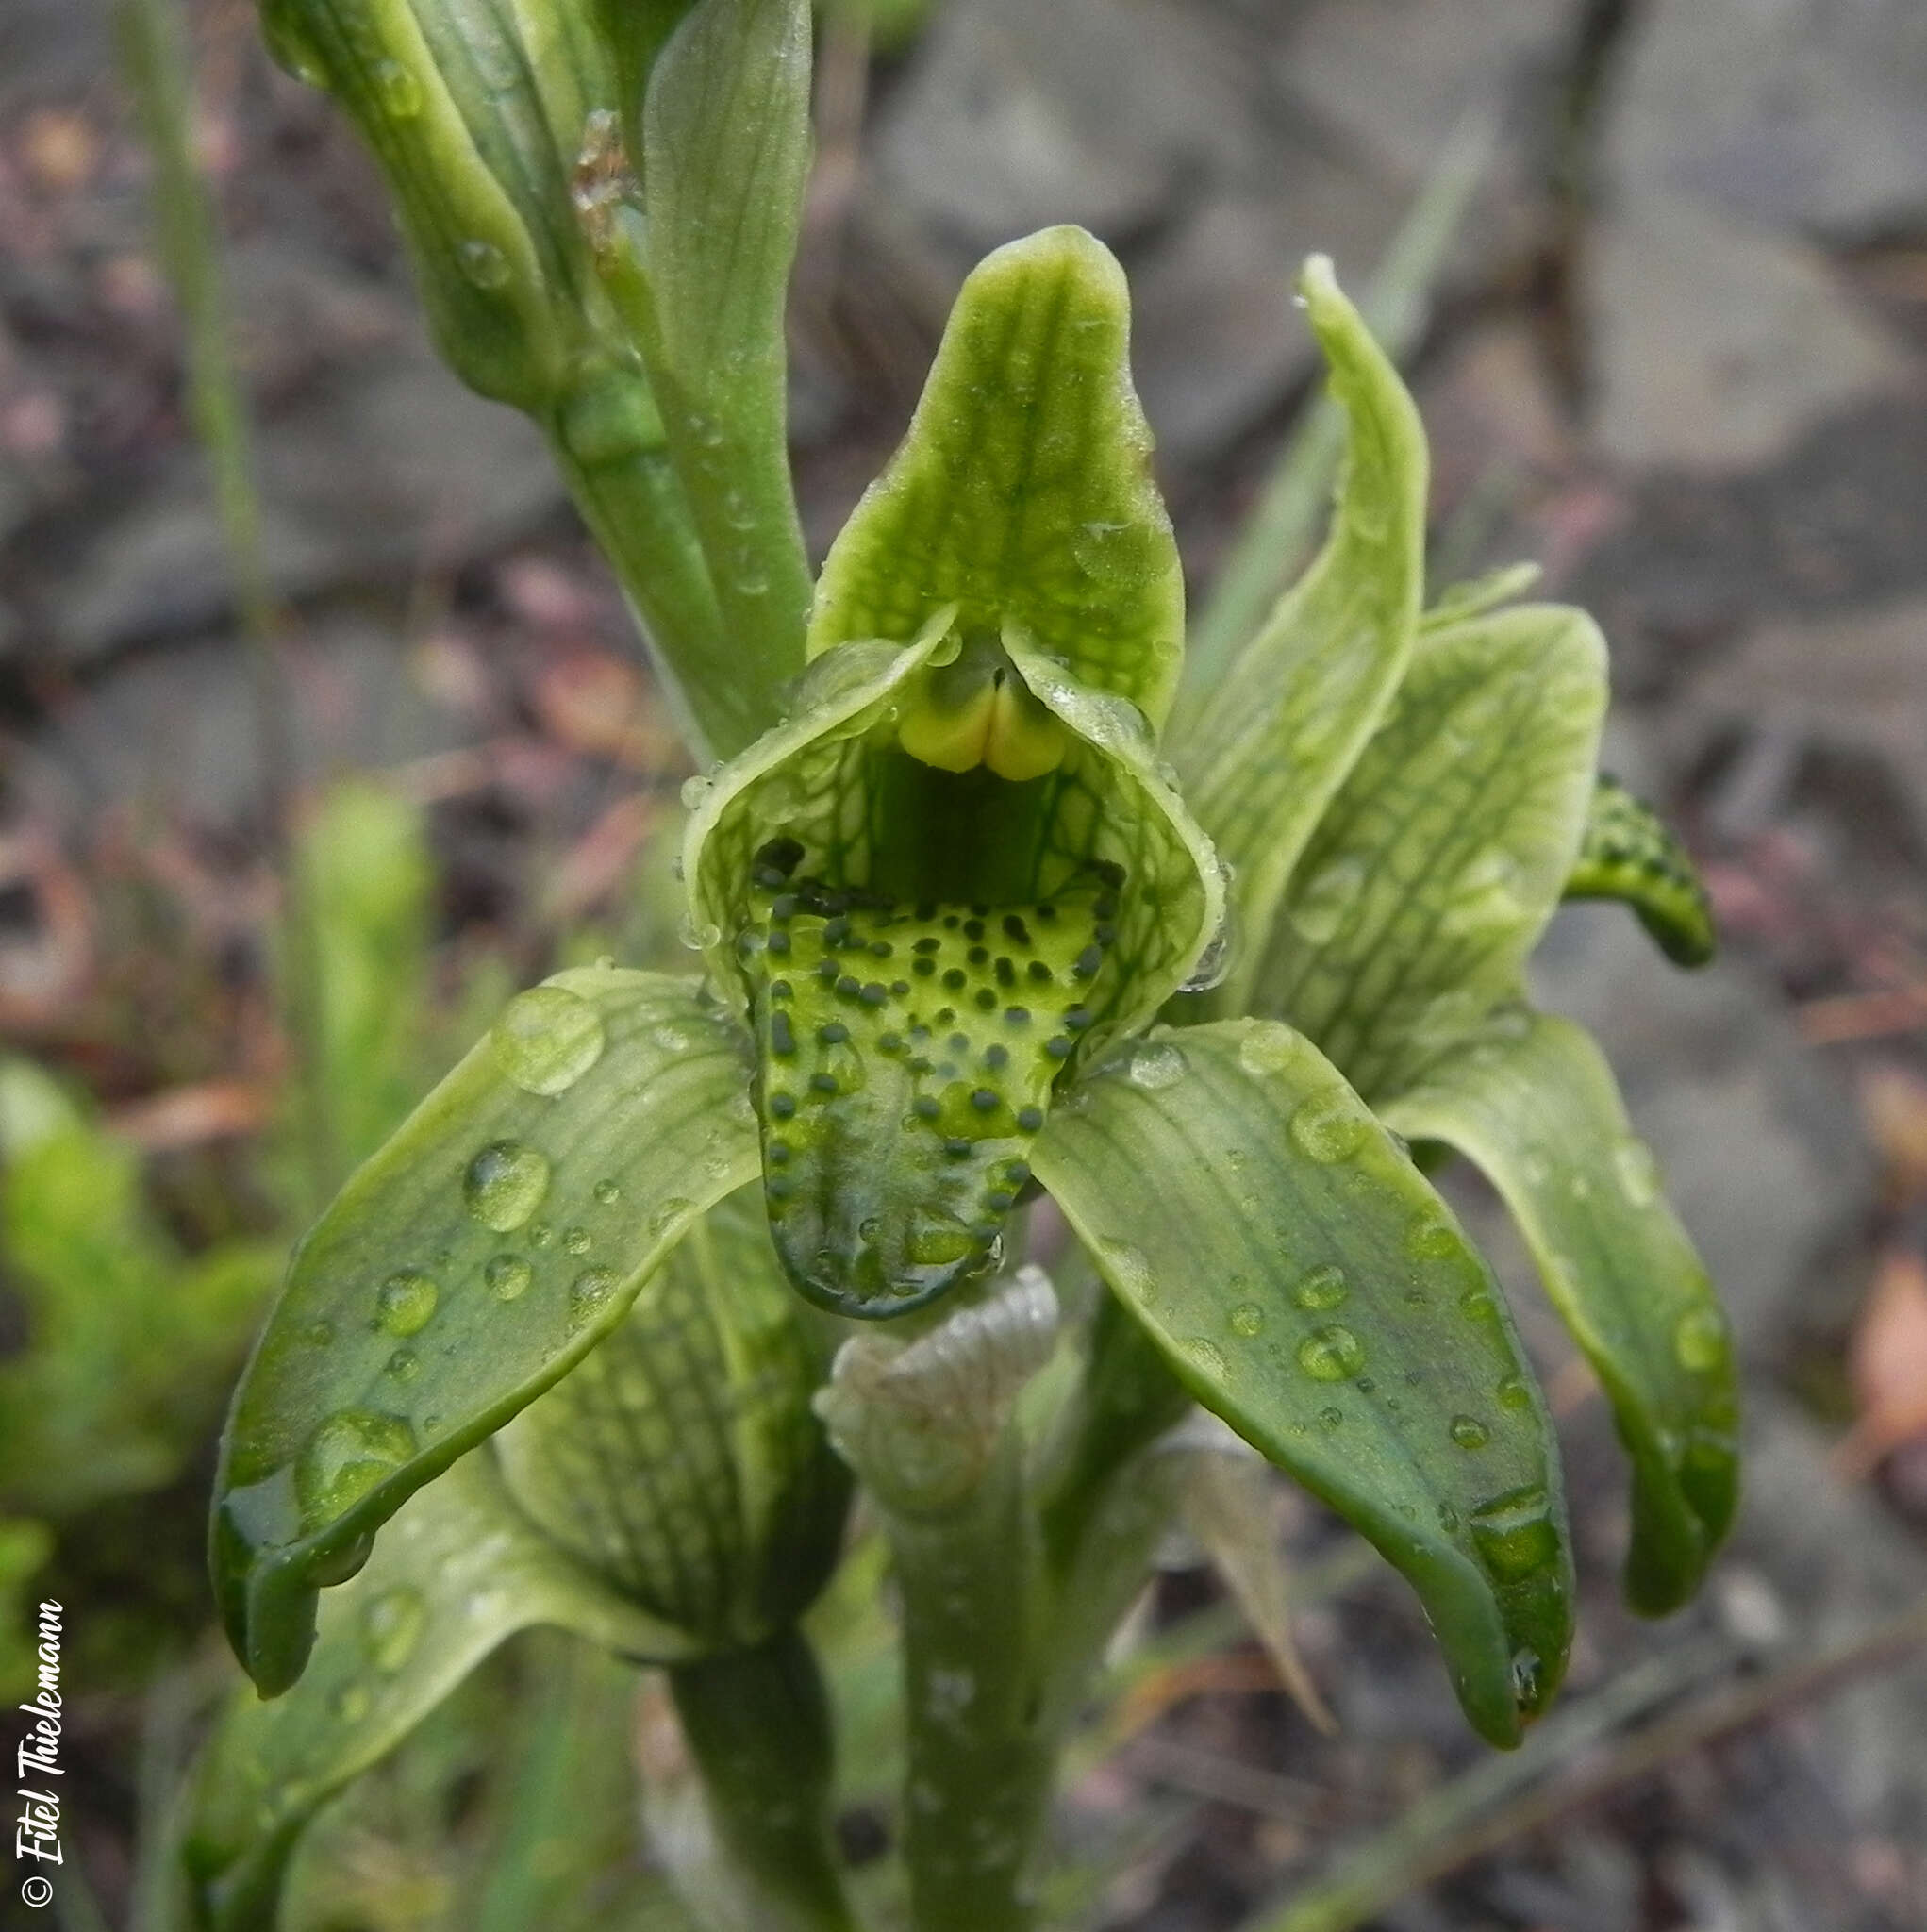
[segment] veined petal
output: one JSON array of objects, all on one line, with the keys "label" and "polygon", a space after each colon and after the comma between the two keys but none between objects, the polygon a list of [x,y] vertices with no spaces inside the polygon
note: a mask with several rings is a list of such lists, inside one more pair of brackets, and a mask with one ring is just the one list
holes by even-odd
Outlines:
[{"label": "veined petal", "polygon": [[361,1574],[326,1597],[307,1674],[294,1693],[267,1703],[244,1689],[228,1706],[193,1776],[183,1829],[183,1859],[211,1932],[253,1932],[274,1924],[283,1875],[308,1821],[329,1798],[392,1749],[492,1651],[517,1630],[550,1624],[630,1657],[673,1663],[699,1652],[699,1641],[635,1607],[540,1533],[511,1500],[486,1444],[461,1459],[403,1507]]},{"label": "veined petal", "polygon": [[1184,631],[1183,576],[1170,522],[1149,470],[1152,439],[1129,378],[1129,293],[1116,258],[1082,228],[1049,228],[993,252],[965,280],[905,442],[838,536],[822,573],[807,646],[812,658],[853,639],[910,639],[941,608],[954,606],[963,633],[1020,630],[1086,687],[1124,696],[1160,726],[1176,688]]},{"label": "veined petal", "polygon": [[1633,1134],[1603,1056],[1583,1031],[1563,1018],[1501,1015],[1481,1035],[1428,1068],[1420,1083],[1381,1105],[1387,1123],[1405,1135],[1445,1142],[1478,1164],[1505,1200],[1537,1260],[1548,1294],[1602,1381],[1633,1467],[1633,1537],[1626,1573],[1628,1599],[1648,1615],[1670,1611],[1691,1596],[1733,1518],[1737,1493],[1737,1385],[1725,1318],[1693,1245],[1665,1200],[1653,1155]]},{"label": "veined petal", "polygon": [[319,1589],[354,1574],[379,1527],[413,1492],[559,1378],[620,1320],[649,1275],[700,1211],[755,1175],[747,1039],[739,1024],[684,979],[599,967],[565,972],[513,1000],[498,1023],[344,1188],[302,1243],[240,1384],[223,1445],[210,1540],[215,1589],[235,1651],[266,1696],[297,1679],[308,1653]]},{"label": "veined petal", "polygon": [[1571,1628],[1572,1585],[1557,1457],[1543,1401],[1489,1272],[1443,1203],[1336,1069],[1303,1037],[1273,1022],[1230,1021],[1153,1034],[1130,1046],[1059,1109],[1036,1151],[1037,1170],[1110,1285],[1194,1396],[1352,1523],[1407,1577],[1423,1600],[1469,1720],[1492,1742],[1511,1745],[1558,1685]]}]

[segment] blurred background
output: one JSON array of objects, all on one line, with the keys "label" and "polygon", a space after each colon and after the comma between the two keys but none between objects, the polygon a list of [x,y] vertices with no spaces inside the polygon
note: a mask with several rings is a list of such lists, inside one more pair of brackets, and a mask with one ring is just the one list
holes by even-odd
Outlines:
[{"label": "blurred background", "polygon": [[[1565,1709],[1520,1761],[1494,1761],[1465,1732],[1410,1596],[1304,1499],[1278,1494],[1299,1646],[1340,1728],[1321,1737],[1180,1549],[1066,1805],[1094,1920],[1116,1932],[1221,1927],[1358,1848],[1368,1884],[1280,1928],[1909,1931],[1927,1916],[1927,8],[1900,0],[881,0],[830,10],[819,61],[819,160],[792,311],[794,459],[817,556],[896,441],[963,272],[990,246],[1050,221],[1083,222],[1118,249],[1136,291],[1136,368],[1195,587],[1204,585],[1309,395],[1314,358],[1287,289],[1308,249],[1364,289],[1415,202],[1474,154],[1478,186],[1416,306],[1405,359],[1433,439],[1436,584],[1524,558],[1606,627],[1617,686],[1607,763],[1674,815],[1704,866],[1726,943],[1711,969],[1674,974],[1611,908],[1562,912],[1538,962],[1541,996],[1599,1032],[1732,1310],[1748,1372],[1751,1496],[1741,1529],[1701,1604],[1656,1628],[1618,1607],[1622,1474],[1598,1390],[1528,1285],[1520,1303],[1564,1433],[1587,1603]],[[33,1602],[67,1607],[68,1832],[95,1899],[62,1893],[73,1927],[141,1924],[170,1794],[207,1704],[233,1679],[211,1628],[199,1553],[213,1436],[232,1376],[294,1232],[516,986],[573,958],[643,956],[674,924],[660,847],[686,773],[616,595],[525,422],[464,391],[430,355],[381,189],[340,115],[266,61],[246,0],[190,0],[195,144],[217,204],[239,369],[257,422],[260,541],[279,618],[243,623],[183,383],[183,334],[154,237],[151,158],[120,80],[106,4],[5,0],[0,7],[0,1690],[21,1682]],[[571,1770],[539,1751],[572,1710],[607,1730],[610,1700],[523,1643],[474,1682],[393,1766],[326,1816],[291,1921],[308,1931],[678,1923],[646,1883],[579,1921],[502,1836],[543,1791],[554,1828],[594,1808],[578,1781],[628,1748],[620,1727]],[[1526,1272],[1489,1201],[1457,1195],[1510,1277]],[[852,1855],[878,1848],[881,1815],[852,1804]]]}]

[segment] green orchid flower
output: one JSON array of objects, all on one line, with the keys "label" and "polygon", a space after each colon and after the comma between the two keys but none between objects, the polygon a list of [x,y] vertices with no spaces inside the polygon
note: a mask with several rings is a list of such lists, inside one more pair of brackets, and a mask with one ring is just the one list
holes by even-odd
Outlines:
[{"label": "green orchid flower", "polygon": [[[1359,1529],[1418,1592],[1470,1724],[1510,1746],[1557,1690],[1572,1637],[1573,1568],[1554,1434],[1503,1295],[1430,1175],[1456,1152],[1493,1182],[1610,1405],[1632,1468],[1628,1598],[1656,1615],[1698,1587],[1736,1506],[1736,1369],[1719,1305],[1591,1041],[1525,1000],[1526,958],[1565,897],[1621,899],[1678,964],[1711,956],[1707,902],[1676,839],[1595,764],[1607,691],[1604,643],[1582,612],[1526,601],[1522,570],[1425,598],[1426,442],[1411,397],[1319,257],[1300,283],[1347,438],[1328,541],[1260,625],[1186,682],[1184,578],[1131,379],[1125,279],[1089,234],[1055,227],[997,251],[964,284],[906,438],[808,581],[787,465],[781,317],[806,164],[809,19],[804,0],[679,0],[498,9],[463,0],[271,0],[282,53],[343,100],[388,174],[451,362],[540,421],[648,631],[665,694],[707,773],[685,790],[686,971],[575,968],[527,990],[338,1197],[300,1246],[237,1391],[217,1480],[210,1557],[222,1617],[255,1687],[224,1720],[193,1791],[184,1854],[204,1916],[223,1929],[263,1924],[305,1820],[513,1628],[547,1621],[667,1669],[725,1842],[781,1925],[852,1926],[828,1845],[829,1719],[798,1620],[834,1566],[853,1473],[894,1562],[905,1637],[909,1893],[918,1932],[1021,1932],[1036,1924],[1034,1858],[1058,1753],[1184,1485],[1153,1459],[1195,1402]],[[1054,1284],[1026,1251],[1024,1208],[1047,1194],[1071,1232]],[[1277,1611],[1261,1548],[1237,1549],[1240,1597]]]}]

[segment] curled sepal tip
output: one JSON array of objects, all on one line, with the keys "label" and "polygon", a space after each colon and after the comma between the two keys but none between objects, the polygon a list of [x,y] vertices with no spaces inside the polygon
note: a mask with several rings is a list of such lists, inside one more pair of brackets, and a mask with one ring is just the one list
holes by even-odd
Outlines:
[{"label": "curled sepal tip", "polygon": [[375,1532],[411,1493],[555,1382],[620,1320],[644,1280],[701,1211],[756,1174],[755,1134],[746,1098],[749,1043],[739,1024],[686,981],[611,967],[565,972],[512,1000],[493,1028],[349,1182],[300,1246],[239,1388],[223,1445],[210,1535],[215,1594],[236,1652],[264,1696],[280,1692],[299,1677],[311,1644],[318,1591],[351,1576],[368,1556]]},{"label": "curled sepal tip", "polygon": [[1708,894],[1682,841],[1653,810],[1610,774],[1601,773],[1591,795],[1580,850],[1563,891],[1564,899],[1614,899],[1629,906],[1650,937],[1671,963],[1687,968],[1704,966],[1714,958],[1717,944]]}]

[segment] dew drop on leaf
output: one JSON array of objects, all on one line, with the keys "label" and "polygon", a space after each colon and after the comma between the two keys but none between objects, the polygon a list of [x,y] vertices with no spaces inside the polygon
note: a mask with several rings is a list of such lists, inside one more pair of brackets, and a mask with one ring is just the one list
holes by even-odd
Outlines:
[{"label": "dew drop on leaf", "polygon": [[1259,1335],[1264,1324],[1264,1311],[1256,1303],[1247,1302],[1235,1307],[1229,1315],[1229,1325],[1235,1334],[1248,1339]]},{"label": "dew drop on leaf", "polygon": [[1557,1561],[1559,1541],[1547,1491],[1537,1485],[1527,1485],[1488,1500],[1472,1512],[1471,1528],[1474,1543],[1487,1569],[1501,1581],[1515,1581],[1553,1567]]},{"label": "dew drop on leaf", "polygon": [[463,1198],[472,1216],[493,1232],[509,1232],[529,1221],[548,1191],[552,1166],[543,1155],[522,1142],[507,1139],[485,1145],[471,1160],[462,1179]]},{"label": "dew drop on leaf", "polygon": [[304,1522],[316,1526],[335,1520],[416,1453],[414,1431],[402,1417],[366,1410],[343,1410],[326,1419],[310,1438],[296,1464],[295,1486]]},{"label": "dew drop on leaf", "polygon": [[1313,1268],[1302,1277],[1293,1290],[1293,1298],[1300,1307],[1309,1310],[1328,1310],[1340,1305],[1349,1294],[1349,1285],[1342,1270],[1335,1264],[1325,1263]]},{"label": "dew drop on leaf", "polygon": [[1228,1371],[1228,1364],[1222,1350],[1208,1338],[1195,1336],[1186,1339],[1181,1345],[1185,1354],[1209,1375],[1221,1378]]},{"label": "dew drop on leaf", "polygon": [[1339,1324],[1321,1325],[1304,1339],[1297,1351],[1297,1360],[1304,1373],[1317,1380],[1331,1382],[1345,1380],[1358,1374],[1365,1366],[1366,1351],[1359,1340],[1350,1329]]},{"label": "dew drop on leaf", "polygon": [[1459,1414],[1454,1417],[1449,1426],[1449,1433],[1453,1441],[1462,1449],[1474,1450],[1486,1447],[1489,1440],[1489,1433],[1486,1425],[1470,1415]]},{"label": "dew drop on leaf", "polygon": [[570,1312],[572,1323],[578,1324],[590,1319],[614,1291],[619,1281],[614,1270],[605,1267],[594,1267],[581,1272],[572,1284],[570,1291]]},{"label": "dew drop on leaf", "polygon": [[1132,1244],[1105,1237],[1099,1237],[1095,1244],[1106,1272],[1120,1291],[1143,1307],[1152,1305],[1155,1298],[1155,1282],[1150,1264],[1141,1251]]},{"label": "dew drop on leaf", "polygon": [[1532,1405],[1532,1395],[1530,1386],[1523,1376],[1514,1374],[1504,1377],[1496,1385],[1495,1397],[1501,1407],[1515,1411],[1528,1410]]},{"label": "dew drop on leaf", "polygon": [[417,1269],[402,1269],[389,1275],[380,1285],[375,1299],[375,1318],[377,1325],[389,1333],[400,1337],[413,1336],[426,1326],[436,1311],[440,1291],[435,1279]]},{"label": "dew drop on leaf", "polygon": [[519,1299],[533,1283],[533,1267],[523,1257],[508,1254],[500,1254],[490,1258],[484,1270],[485,1284],[497,1300],[507,1303]]},{"label": "dew drop on leaf", "polygon": [[1138,1088],[1154,1091],[1169,1089],[1183,1079],[1188,1070],[1188,1062],[1181,1049],[1172,1042],[1161,1041],[1138,1041],[1131,1050],[1126,1068],[1127,1076]]},{"label": "dew drop on leaf", "polygon": [[405,1347],[392,1352],[386,1364],[386,1373],[396,1381],[406,1384],[418,1378],[421,1369],[420,1358],[413,1349]]},{"label": "dew drop on leaf", "polygon": [[1324,1165],[1338,1162],[1355,1153],[1367,1139],[1367,1123],[1344,1098],[1335,1094],[1316,1094],[1300,1104],[1289,1119],[1287,1132],[1294,1146],[1307,1158]]},{"label": "dew drop on leaf", "polygon": [[621,1185],[612,1178],[605,1177],[596,1181],[592,1191],[598,1203],[605,1206],[610,1206],[620,1201],[622,1194]]},{"label": "dew drop on leaf", "polygon": [[586,1227],[575,1225],[565,1229],[562,1238],[562,1245],[569,1254],[578,1257],[588,1253],[592,1244],[592,1238]]},{"label": "dew drop on leaf", "polygon": [[540,986],[517,994],[496,1022],[490,1036],[496,1059],[506,1076],[525,1091],[549,1097],[565,1091],[597,1063],[605,1046],[605,1027],[594,1005],[562,987]]},{"label": "dew drop on leaf", "polygon": [[364,1611],[362,1632],[364,1647],[375,1669],[390,1675],[403,1668],[414,1650],[424,1621],[424,1603],[419,1592],[412,1587],[403,1585],[374,1599]]},{"label": "dew drop on leaf", "polygon": [[1254,1078],[1260,1079],[1288,1072],[1299,1058],[1300,1043],[1296,1036],[1280,1027],[1271,1025],[1253,1025],[1239,1039],[1238,1055],[1241,1069]]},{"label": "dew drop on leaf", "polygon": [[1404,1239],[1404,1252],[1412,1260],[1419,1261],[1449,1258],[1458,1253],[1460,1245],[1459,1238],[1448,1224],[1428,1213],[1420,1213],[1409,1225]]},{"label": "dew drop on leaf", "polygon": [[303,1339],[312,1346],[324,1347],[332,1343],[336,1336],[335,1324],[330,1320],[321,1319],[310,1323],[303,1332]]}]

